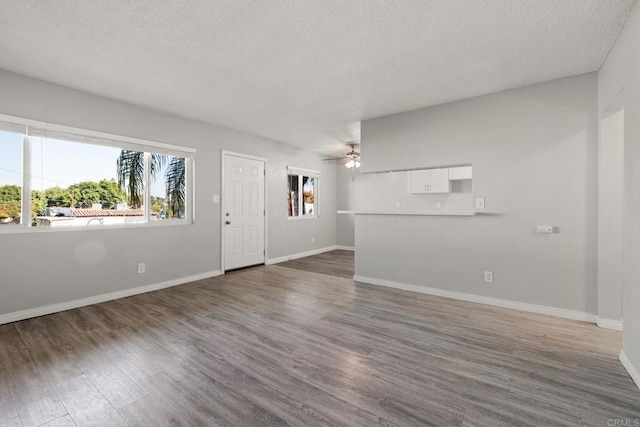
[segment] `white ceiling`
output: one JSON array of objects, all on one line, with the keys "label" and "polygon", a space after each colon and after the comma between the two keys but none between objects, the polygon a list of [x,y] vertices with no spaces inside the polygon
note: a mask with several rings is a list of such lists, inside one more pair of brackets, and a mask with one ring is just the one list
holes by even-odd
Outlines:
[{"label": "white ceiling", "polygon": [[138,0],[3,0],[0,4],[0,68],[158,110],[221,125],[332,154],[341,141],[359,140],[359,121],[598,69],[637,0]]}]

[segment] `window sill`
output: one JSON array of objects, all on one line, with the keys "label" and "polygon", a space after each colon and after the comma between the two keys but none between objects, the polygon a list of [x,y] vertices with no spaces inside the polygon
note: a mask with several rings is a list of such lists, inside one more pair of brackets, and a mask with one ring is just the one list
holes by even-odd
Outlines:
[{"label": "window sill", "polygon": [[36,227],[29,227],[8,225],[0,226],[0,235],[19,234],[46,233],[74,232],[79,231],[113,230],[120,229],[137,229],[156,228],[182,226],[194,225],[196,221],[182,220],[169,220],[171,221],[158,223],[158,222],[134,224],[106,225],[96,225],[69,227],[50,227],[46,226]]},{"label": "window sill", "polygon": [[314,215],[312,216],[288,216],[287,219],[290,220],[298,220],[313,219],[317,219],[318,217],[318,215]]}]

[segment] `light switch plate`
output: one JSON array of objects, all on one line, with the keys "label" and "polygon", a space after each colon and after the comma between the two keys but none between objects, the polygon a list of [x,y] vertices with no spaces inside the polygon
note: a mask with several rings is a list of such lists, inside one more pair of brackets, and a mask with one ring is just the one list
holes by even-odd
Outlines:
[{"label": "light switch plate", "polygon": [[475,208],[478,209],[484,209],[485,207],[485,199],[483,198],[476,198],[475,201]]},{"label": "light switch plate", "polygon": [[220,203],[220,196],[218,195],[212,195],[212,204],[213,202],[215,204]]}]

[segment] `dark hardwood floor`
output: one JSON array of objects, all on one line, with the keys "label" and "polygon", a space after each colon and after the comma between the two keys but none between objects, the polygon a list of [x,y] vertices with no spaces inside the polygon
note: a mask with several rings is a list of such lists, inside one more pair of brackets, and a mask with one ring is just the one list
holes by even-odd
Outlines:
[{"label": "dark hardwood floor", "polygon": [[224,276],[20,322],[0,326],[0,426],[132,425],[151,426],[179,425],[414,426],[530,425],[607,426],[610,420],[640,419],[640,393],[618,360],[622,334],[583,323],[357,283],[345,277],[351,254],[338,251],[302,260],[232,272]]}]

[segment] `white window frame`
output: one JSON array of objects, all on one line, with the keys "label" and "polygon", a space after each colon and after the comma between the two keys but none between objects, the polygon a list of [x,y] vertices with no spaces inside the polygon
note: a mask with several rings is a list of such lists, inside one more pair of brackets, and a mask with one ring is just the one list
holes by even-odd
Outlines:
[{"label": "white window frame", "polygon": [[[195,223],[195,148],[175,145],[78,128],[0,114],[0,121],[10,125],[25,126],[23,131],[21,217],[20,225],[0,227],[0,234],[51,232],[68,232],[86,230],[104,230],[126,228],[138,228],[186,225]],[[72,142],[140,151],[145,153],[144,215],[144,222],[132,224],[122,224],[101,226],[47,227],[35,227],[31,225],[31,161],[32,143],[30,134],[33,130],[53,138],[68,139]],[[156,221],[150,221],[150,183],[149,164],[151,153],[170,155],[184,158],[186,179],[185,190],[185,218]]]},{"label": "white window frame", "polygon": [[287,219],[291,220],[306,219],[315,219],[319,217],[319,205],[320,171],[291,166],[287,166],[287,189],[289,184],[289,176],[298,176],[298,200],[299,212],[302,213],[303,193],[303,177],[314,177],[314,215],[307,215],[289,216],[287,213]]}]

